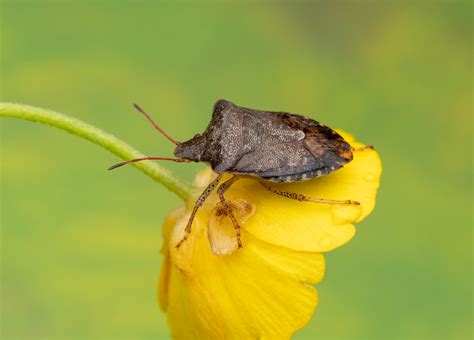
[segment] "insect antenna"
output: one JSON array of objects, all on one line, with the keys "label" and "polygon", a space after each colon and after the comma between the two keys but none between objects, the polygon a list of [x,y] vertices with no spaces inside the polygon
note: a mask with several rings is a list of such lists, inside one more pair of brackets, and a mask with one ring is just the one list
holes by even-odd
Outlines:
[{"label": "insect antenna", "polygon": [[143,114],[156,130],[158,130],[163,136],[176,145],[181,144],[172,138],[161,129],[152,119],[149,114],[146,113],[138,104],[134,103],[133,104],[133,105],[137,110]]},{"label": "insect antenna", "polygon": [[132,163],[148,160],[164,160],[178,162],[190,162],[190,161],[186,159],[174,158],[153,157],[144,157],[142,158],[138,158],[123,162],[116,164],[108,168],[108,170],[112,170],[125,165]]}]

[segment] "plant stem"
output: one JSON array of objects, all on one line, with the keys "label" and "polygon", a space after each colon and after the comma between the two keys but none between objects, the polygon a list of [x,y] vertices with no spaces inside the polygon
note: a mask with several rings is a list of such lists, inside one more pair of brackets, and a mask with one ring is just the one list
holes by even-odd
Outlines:
[{"label": "plant stem", "polygon": [[[90,141],[110,151],[124,160],[128,160],[136,158],[145,157],[144,155],[126,143],[111,134],[75,118],[53,111],[30,106],[26,105],[10,103],[0,103],[0,116],[17,118],[49,125],[61,129]],[[169,171],[152,162],[144,162],[131,164],[157,182],[161,184],[185,201],[195,192],[195,188],[190,184],[177,177]]]}]

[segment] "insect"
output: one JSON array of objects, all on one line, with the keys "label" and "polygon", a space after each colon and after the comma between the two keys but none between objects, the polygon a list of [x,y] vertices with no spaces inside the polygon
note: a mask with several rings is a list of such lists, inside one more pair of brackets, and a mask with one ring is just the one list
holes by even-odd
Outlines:
[{"label": "insect", "polygon": [[[301,201],[329,204],[348,204],[357,205],[361,203],[350,200],[332,200],[308,197],[302,194],[279,190],[273,186],[271,182],[292,182],[306,180],[326,175],[342,167],[353,159],[353,152],[360,150],[353,148],[334,130],[315,121],[300,115],[283,112],[272,112],[240,107],[226,100],[218,100],[214,107],[211,121],[205,131],[184,142],[178,142],[166,134],[151,118],[147,113],[136,104],[135,108],[143,114],[154,127],[176,146],[174,152],[175,158],[149,157],[134,159],[114,165],[109,170],[131,163],[147,160],[168,160],[178,162],[203,162],[209,164],[218,175],[206,188],[196,201],[182,238],[176,245],[178,249],[189,236],[195,214],[215,188],[222,204],[232,222],[236,232],[238,247],[242,247],[240,227],[224,194],[238,179],[254,177],[264,188],[278,195]],[[233,174],[231,178],[220,184],[224,173]]]}]

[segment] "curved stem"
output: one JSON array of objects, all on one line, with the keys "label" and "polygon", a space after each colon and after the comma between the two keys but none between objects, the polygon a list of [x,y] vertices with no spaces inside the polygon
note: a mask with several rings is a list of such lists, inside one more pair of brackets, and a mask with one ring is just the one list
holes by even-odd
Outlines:
[{"label": "curved stem", "polygon": [[[10,103],[0,103],[0,116],[17,118],[45,124],[61,129],[88,140],[110,151],[124,160],[128,160],[145,156],[129,145],[111,134],[75,118],[53,111],[30,106],[26,105]],[[195,188],[188,183],[177,177],[169,171],[152,162],[134,163],[133,165],[138,169],[150,177],[157,182],[161,184],[181,198],[186,201],[195,192]]]}]

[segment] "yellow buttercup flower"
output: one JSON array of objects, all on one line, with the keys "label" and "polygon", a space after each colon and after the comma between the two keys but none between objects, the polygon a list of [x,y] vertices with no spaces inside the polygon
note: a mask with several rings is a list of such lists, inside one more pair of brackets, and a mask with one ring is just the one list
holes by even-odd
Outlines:
[{"label": "yellow buttercup flower", "polygon": [[[381,172],[381,163],[376,150],[368,149],[354,153],[354,160],[341,169],[326,176],[303,182],[272,184],[279,189],[300,193],[310,197],[340,200],[356,200],[362,205],[319,204],[288,199],[269,192],[253,179],[242,179],[235,183],[226,195],[242,228],[243,249],[238,249],[233,226],[218,198],[216,192],[212,194],[196,215],[191,234],[178,251],[175,246],[182,236],[193,206],[178,208],[167,217],[164,228],[163,262],[158,289],[159,300],[162,308],[167,314],[172,335],[177,338],[193,338],[202,339],[225,338],[247,339],[258,338],[288,338],[297,330],[305,326],[311,318],[318,303],[317,289],[313,287],[324,277],[325,263],[322,253],[338,247],[348,242],[355,234],[354,222],[361,221],[373,210]],[[204,188],[216,175],[209,168],[197,176],[196,185]],[[355,149],[364,146],[345,133],[339,132]]]}]

